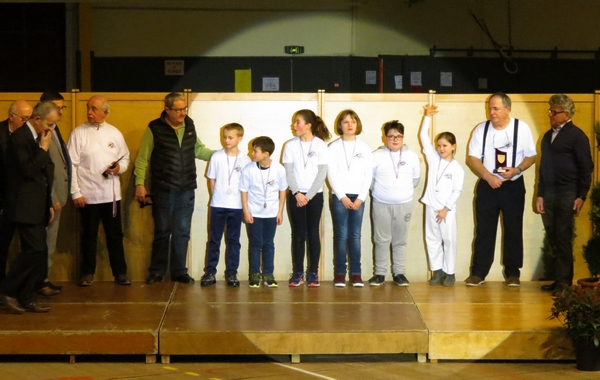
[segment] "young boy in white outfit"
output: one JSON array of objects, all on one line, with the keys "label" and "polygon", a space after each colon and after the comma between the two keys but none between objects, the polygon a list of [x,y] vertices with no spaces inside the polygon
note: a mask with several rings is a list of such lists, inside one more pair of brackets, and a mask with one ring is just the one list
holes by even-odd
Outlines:
[{"label": "young boy in white outfit", "polygon": [[[244,220],[247,224],[250,243],[249,255],[250,259],[250,266],[249,287],[258,289],[262,279],[267,287],[278,287],[274,277],[274,238],[277,225],[281,225],[283,218],[283,213],[288,185],[284,166],[270,159],[275,147],[273,140],[266,136],[260,136],[253,140],[252,145],[253,150],[252,155],[254,160],[243,168],[240,184]],[[261,273],[261,255],[262,257],[262,276]]]},{"label": "young boy in white outfit", "polygon": [[205,272],[200,281],[201,287],[206,287],[216,283],[217,266],[219,261],[221,240],[227,225],[226,250],[225,254],[226,262],[225,278],[228,286],[233,287],[239,287],[239,282],[237,276],[237,270],[239,266],[240,250],[240,234],[242,218],[242,207],[239,183],[242,170],[251,161],[249,157],[240,151],[238,145],[242,141],[244,133],[244,127],[237,123],[229,123],[222,127],[222,133],[224,148],[214,153],[211,157],[207,173],[209,180],[209,189],[212,196],[210,206],[209,239]]},{"label": "young boy in white outfit", "polygon": [[392,269],[393,281],[400,286],[408,286],[409,282],[405,275],[406,248],[408,231],[412,213],[414,188],[418,185],[420,178],[420,166],[418,156],[403,144],[404,126],[396,120],[385,123],[384,128],[386,147],[381,148],[373,153],[373,182],[371,190],[373,200],[372,215],[375,246],[375,274],[369,281],[370,286],[379,286],[385,283],[386,268],[390,254],[390,244],[392,249]]}]

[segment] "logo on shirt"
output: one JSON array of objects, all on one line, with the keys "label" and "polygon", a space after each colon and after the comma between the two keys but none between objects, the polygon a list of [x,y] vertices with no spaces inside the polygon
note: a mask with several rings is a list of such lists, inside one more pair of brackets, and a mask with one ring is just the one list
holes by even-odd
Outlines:
[{"label": "logo on shirt", "polygon": [[362,153],[358,153],[353,157],[359,158],[359,159],[364,157]]},{"label": "logo on shirt", "polygon": [[116,146],[113,142],[109,142],[108,144],[108,148],[112,149],[116,147]]},{"label": "logo on shirt", "polygon": [[316,152],[311,150],[311,151],[308,152],[307,156],[310,157],[316,156]]},{"label": "logo on shirt", "polygon": [[452,174],[448,173],[447,175],[446,173],[444,177],[447,179],[452,180]]},{"label": "logo on shirt", "polygon": [[238,165],[234,167],[233,170],[233,171],[237,172],[241,172],[242,169],[240,165]]},{"label": "logo on shirt", "polygon": [[267,186],[273,186],[275,184],[275,180],[271,180],[267,182]]}]

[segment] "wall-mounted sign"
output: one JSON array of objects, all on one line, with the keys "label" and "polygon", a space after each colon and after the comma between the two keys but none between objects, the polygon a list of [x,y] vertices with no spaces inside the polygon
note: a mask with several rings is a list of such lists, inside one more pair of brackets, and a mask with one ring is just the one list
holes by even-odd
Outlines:
[{"label": "wall-mounted sign", "polygon": [[180,75],[180,76],[184,75],[184,60],[165,60],[165,75],[169,76],[172,75]]}]

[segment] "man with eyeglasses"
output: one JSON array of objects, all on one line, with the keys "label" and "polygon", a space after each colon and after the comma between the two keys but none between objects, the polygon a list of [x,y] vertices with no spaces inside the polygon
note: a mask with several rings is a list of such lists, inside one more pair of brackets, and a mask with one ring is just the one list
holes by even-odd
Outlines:
[{"label": "man with eyeglasses", "polygon": [[32,107],[24,100],[17,100],[9,106],[8,113],[8,118],[0,123],[0,280],[6,276],[6,269],[9,249],[15,230],[15,226],[9,219],[5,217],[3,211],[5,203],[5,198],[7,179],[7,162],[8,158],[7,147],[9,136],[28,121],[32,114]]},{"label": "man with eyeglasses", "polygon": [[136,198],[141,205],[145,203],[148,192],[145,186],[146,173],[149,167],[151,175],[151,189],[153,197],[152,213],[155,226],[151,262],[146,283],[151,284],[162,281],[165,275],[169,261],[169,251],[171,252],[170,269],[171,281],[190,284],[195,281],[188,273],[186,261],[196,189],[196,158],[207,161],[215,151],[209,149],[198,139],[193,120],[187,116],[187,102],[182,94],[174,92],[167,95],[164,100],[164,109],[160,117],[150,122],[140,146],[135,168]]},{"label": "man with eyeglasses", "polygon": [[467,286],[478,286],[484,283],[493,262],[498,221],[501,213],[503,226],[503,262],[506,285],[510,287],[520,287],[520,270],[523,264],[523,217],[525,201],[525,187],[522,173],[535,163],[536,148],[530,128],[525,122],[511,117],[511,100],[506,94],[499,92],[491,95],[488,100],[489,120],[475,127],[469,144],[467,164],[480,179],[476,186],[475,212],[476,233],[474,245],[471,274],[466,281]]},{"label": "man with eyeglasses", "polygon": [[[48,264],[48,277],[52,263],[52,256],[56,250],[56,246],[62,210],[67,201],[70,191],[72,167],[69,153],[60,131],[58,125],[54,125],[51,133],[52,138],[48,152],[54,164],[54,180],[52,190],[52,201],[55,214],[54,218],[47,228]],[[58,108],[59,115],[62,119],[63,110],[67,108],[64,104],[64,98],[59,92],[53,91],[46,91],[40,96],[40,101],[52,101]],[[60,293],[63,287],[52,284],[47,276],[42,286],[38,291],[39,295],[50,296]]]},{"label": "man with eyeglasses", "polygon": [[571,98],[563,94],[555,94],[549,100],[549,106],[548,114],[551,128],[544,134],[541,144],[541,157],[537,192],[536,209],[541,215],[549,244],[555,257],[553,268],[548,268],[553,273],[555,282],[541,286],[543,291],[560,292],[563,288],[572,284],[573,276],[573,246],[574,218],[579,214],[591,185],[593,166],[589,139],[583,131],[572,123],[572,118],[575,113],[575,106]]},{"label": "man with eyeglasses", "polygon": [[132,284],[127,276],[127,265],[125,260],[121,216],[121,192],[120,175],[126,171],[130,161],[128,148],[121,132],[114,126],[105,121],[111,109],[107,99],[102,96],[92,96],[87,103],[87,122],[74,129],[69,139],[68,148],[72,162],[73,172],[71,187],[71,197],[75,206],[80,210],[82,227],[81,248],[82,256],[80,286],[92,286],[96,267],[97,240],[100,221],[102,221],[106,237],[106,244],[113,276],[116,284],[126,286]]}]

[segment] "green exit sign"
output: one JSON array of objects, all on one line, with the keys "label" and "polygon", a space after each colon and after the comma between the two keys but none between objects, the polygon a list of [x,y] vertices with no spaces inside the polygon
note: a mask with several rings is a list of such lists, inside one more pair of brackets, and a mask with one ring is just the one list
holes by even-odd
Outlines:
[{"label": "green exit sign", "polygon": [[286,54],[303,54],[304,52],[304,46],[285,46],[285,48],[284,49]]}]

